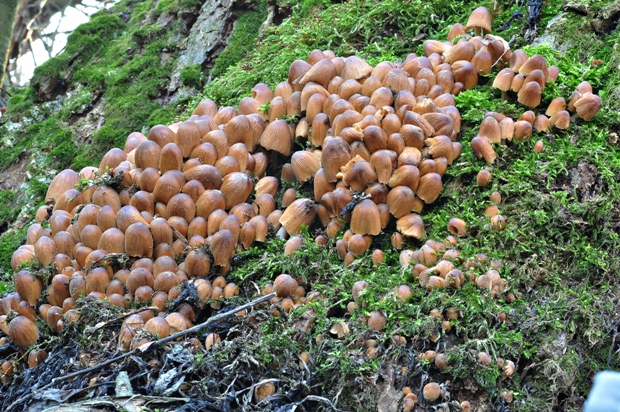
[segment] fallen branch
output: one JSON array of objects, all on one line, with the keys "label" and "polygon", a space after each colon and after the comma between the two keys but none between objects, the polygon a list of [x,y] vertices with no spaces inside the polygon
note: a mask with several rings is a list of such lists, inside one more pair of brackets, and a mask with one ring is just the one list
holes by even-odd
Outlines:
[{"label": "fallen branch", "polygon": [[268,301],[277,295],[272,293],[254,300],[224,313],[219,314],[208,319],[202,323],[185,330],[178,332],[167,337],[153,342],[148,343],[128,352],[94,366],[60,377],[52,379],[52,382],[35,391],[27,396],[19,399],[9,406],[6,411],[10,411],[14,407],[32,398],[35,394],[50,388],[56,384],[66,381],[84,374],[98,370],[136,354],[146,353],[148,351],[171,341],[187,336],[200,331],[210,325],[235,314],[241,311],[259,304]]},{"label": "fallen branch", "polygon": [[125,408],[130,405],[134,407],[139,407],[149,403],[163,404],[182,403],[186,403],[190,401],[190,398],[176,398],[151,396],[133,395],[135,396],[109,397],[104,397],[95,399],[91,399],[75,403],[65,404],[46,409],[42,412],[68,412],[80,410],[86,411],[91,409],[93,407],[102,407],[111,406],[117,408],[121,407]]},{"label": "fallen branch", "polygon": [[313,395],[309,395],[300,401],[294,403],[292,409],[291,407],[291,412],[294,412],[297,408],[299,406],[305,402],[305,401],[309,401],[322,402],[329,404],[331,408],[335,411],[340,411],[330,400],[324,397]]}]

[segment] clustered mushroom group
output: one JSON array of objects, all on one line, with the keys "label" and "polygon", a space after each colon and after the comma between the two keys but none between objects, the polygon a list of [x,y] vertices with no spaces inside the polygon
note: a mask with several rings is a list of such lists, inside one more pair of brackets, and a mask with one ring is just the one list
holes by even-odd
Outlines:
[{"label": "clustered mushroom group", "polygon": [[[166,303],[179,296],[185,284],[193,284],[203,302],[238,295],[238,286],[225,280],[235,253],[267,240],[270,232],[287,239],[286,254],[302,247],[301,228],[319,225],[325,229],[315,240],[323,245],[333,238],[340,257],[348,264],[367,251],[376,235],[396,225],[391,244],[400,251],[406,238],[423,239],[426,231],[420,212],[440,196],[444,172],[461,154],[462,144],[457,141],[462,119],[453,97],[477,85],[479,76],[490,74],[494,67],[502,67],[493,84],[506,99],[514,91],[519,102],[532,109],[539,105],[543,87],[557,78],[559,70],[537,55],[529,57],[521,50],[511,51],[506,40],[492,35],[489,11],[476,8],[466,26],[453,25],[447,42],[425,40],[423,56],[409,54],[402,63],[382,62],[373,67],[357,56],[337,57],[333,52],[317,50],[291,64],[288,78],[273,89],[258,83],[236,109],[206,100],[198,105],[189,119],[169,126],[155,125],[146,136],[135,131],[127,137],[124,149],[112,148],[97,167],[61,171],[49,184],[45,205],[37,209],[36,222],[28,228],[26,244],[16,250],[11,261],[16,292],[3,297],[0,307],[0,330],[22,349],[32,346],[40,339],[35,319],[43,319],[54,333],[80,317],[74,306],[80,296],[89,295],[121,307],[145,301],[157,310],[146,310],[126,318],[119,334],[119,348],[126,350],[147,342],[141,329],[161,338],[191,326],[197,309],[185,304],[168,314]],[[544,116],[527,110],[516,122],[500,113],[488,113],[471,143],[476,155],[491,164],[496,156],[491,144],[526,140],[533,132],[568,127],[571,111],[588,121],[601,106],[600,99],[584,81],[567,101],[560,97],[552,101]],[[480,276],[465,276],[455,265],[460,255],[451,247],[468,232],[464,221],[454,217],[447,226],[452,235],[443,242],[429,241],[418,250],[402,250],[400,264],[412,266],[414,277],[429,289],[458,286],[468,279],[498,295],[506,284],[495,268]],[[291,304],[302,304],[305,292],[293,278],[276,280],[280,298],[291,298]],[[313,197],[300,197],[294,188],[282,189],[282,182],[312,185]],[[382,314],[370,314],[368,325],[379,331],[386,324]],[[50,279],[41,278],[28,264],[53,269]],[[506,223],[494,208],[488,214],[500,230]],[[482,187],[489,183],[491,173],[482,169],[477,180]],[[379,249],[372,254],[375,265],[382,261],[384,253]],[[408,285],[403,285],[396,293],[406,299]],[[211,334],[205,345],[210,346],[220,338]],[[34,350],[34,366],[44,355]],[[468,35],[470,28],[486,37]],[[297,143],[306,150],[293,150]]]}]

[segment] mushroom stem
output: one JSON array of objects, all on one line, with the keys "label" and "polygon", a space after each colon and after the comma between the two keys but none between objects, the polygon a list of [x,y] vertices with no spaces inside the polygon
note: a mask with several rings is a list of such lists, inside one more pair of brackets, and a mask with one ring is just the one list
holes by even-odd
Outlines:
[{"label": "mushroom stem", "polygon": [[508,96],[507,91],[502,90],[501,93],[501,99],[502,101],[506,101],[508,100]]}]

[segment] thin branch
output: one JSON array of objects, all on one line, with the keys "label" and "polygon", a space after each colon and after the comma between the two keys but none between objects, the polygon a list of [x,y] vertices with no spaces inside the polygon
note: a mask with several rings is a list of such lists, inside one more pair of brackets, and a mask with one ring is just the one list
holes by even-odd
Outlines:
[{"label": "thin branch", "polygon": [[30,35],[28,38],[29,48],[32,55],[33,60],[35,68],[36,67],[38,66],[38,65],[36,61],[34,52],[32,46],[32,41],[30,37]]},{"label": "thin branch", "polygon": [[320,396],[313,395],[309,395],[305,397],[305,398],[298,402],[295,402],[293,407],[290,412],[294,412],[297,408],[299,406],[306,401],[315,401],[324,402],[329,404],[333,410],[338,411],[339,411],[333,403],[328,399]]},{"label": "thin branch", "polygon": [[614,348],[617,335],[617,332],[614,332],[612,339],[612,343],[611,344],[607,361],[607,369],[610,369],[610,365],[613,352],[614,354],[613,348]]},{"label": "thin branch", "polygon": [[[492,67],[495,67],[500,61],[508,51],[510,51],[509,47],[508,49],[505,49],[501,56],[492,64]],[[508,41],[508,45],[514,41],[516,37],[514,34],[510,41]]]}]

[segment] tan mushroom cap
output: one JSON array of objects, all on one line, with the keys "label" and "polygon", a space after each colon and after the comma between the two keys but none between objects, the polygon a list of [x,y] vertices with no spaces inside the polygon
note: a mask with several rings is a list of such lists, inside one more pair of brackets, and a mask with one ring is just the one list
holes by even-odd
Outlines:
[{"label": "tan mushroom cap", "polygon": [[490,34],[491,30],[491,17],[490,13],[486,7],[478,7],[471,13],[469,17],[466,25],[466,29],[476,28],[481,29],[485,32]]},{"label": "tan mushroom cap", "polygon": [[363,235],[367,234],[372,235],[378,235],[381,231],[381,227],[379,210],[376,204],[372,200],[366,199],[356,205],[352,212],[351,227],[352,232]]},{"label": "tan mushroom cap", "polygon": [[513,70],[509,68],[503,68],[497,75],[492,85],[493,89],[494,87],[503,91],[508,91],[510,88],[513,79],[515,75]]},{"label": "tan mushroom cap", "polygon": [[268,125],[263,132],[259,140],[260,145],[269,150],[274,150],[286,156],[290,156],[292,141],[288,124],[283,120],[276,120]]}]

